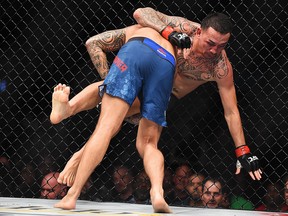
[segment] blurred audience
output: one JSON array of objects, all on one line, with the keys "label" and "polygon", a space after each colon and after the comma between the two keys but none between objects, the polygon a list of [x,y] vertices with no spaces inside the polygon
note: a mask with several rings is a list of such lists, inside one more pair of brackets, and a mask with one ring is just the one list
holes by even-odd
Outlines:
[{"label": "blurred audience", "polygon": [[[105,188],[103,188],[103,187],[99,189],[100,188],[96,188],[94,184],[91,176],[90,176],[82,189],[81,193],[79,197],[79,200],[84,200],[95,201],[99,201],[97,202],[103,201],[100,195],[99,194],[98,189],[99,191]],[[108,193],[107,190],[106,193]]]},{"label": "blurred audience", "polygon": [[62,185],[57,182],[57,178],[58,178],[60,173],[58,172],[51,172],[49,173],[43,177],[41,184],[41,193],[40,198],[47,199],[60,199],[64,197],[66,195],[67,191],[67,187],[66,185]]},{"label": "blurred audience", "polygon": [[171,204],[171,205],[178,206],[188,206],[189,202],[189,194],[186,189],[187,186],[189,181],[189,176],[190,176],[192,172],[190,167],[189,164],[185,163],[178,165],[175,171],[173,178],[174,189],[173,194],[174,192],[174,198]]},{"label": "blurred audience", "polygon": [[254,210],[254,206],[252,202],[248,200],[241,196],[232,195],[229,200],[230,200],[230,207],[231,209],[248,210]]},{"label": "blurred audience", "polygon": [[173,190],[174,192],[173,185],[173,173],[171,169],[167,167],[165,167],[164,172],[163,186],[164,192],[164,197],[167,203],[170,205],[173,203],[174,195]]},{"label": "blurred audience", "polygon": [[151,204],[150,199],[150,194],[151,184],[148,176],[145,171],[146,170],[142,170],[136,175],[133,186],[134,195],[135,203],[140,204]]},{"label": "blurred audience", "polygon": [[219,205],[222,203],[223,199],[223,195],[222,191],[223,185],[221,181],[217,178],[208,178],[203,181],[202,192],[202,197],[201,195],[202,202],[202,206],[209,208],[218,208],[222,207]]},{"label": "blurred audience", "polygon": [[39,185],[36,179],[35,168],[32,164],[33,163],[29,163],[23,166],[20,171],[20,175],[16,177],[15,181],[17,186],[13,194],[14,197],[33,198],[37,197],[37,193],[39,192]]},{"label": "blurred audience", "polygon": [[202,193],[202,182],[204,181],[205,177],[203,174],[199,173],[193,173],[188,179],[188,185],[186,186],[186,190],[187,190],[190,196],[190,199],[188,205],[192,207],[196,207],[203,206],[202,203],[201,197]]},{"label": "blurred audience", "polygon": [[48,173],[58,169],[53,163],[55,162],[55,158],[54,160],[50,155],[51,154],[48,154],[46,155],[40,159],[39,163],[37,168],[38,168],[39,175],[42,176],[43,176]]},{"label": "blurred audience", "polygon": [[[177,164],[173,174],[171,167],[165,167],[163,185],[165,199],[169,205],[176,206],[184,206],[214,208],[226,208],[244,210],[250,210],[282,212],[288,212],[288,175],[283,178],[283,187],[278,183],[268,183],[265,188],[267,193],[263,196],[263,202],[256,209],[252,202],[241,196],[240,196],[223,191],[223,182],[218,178],[206,178],[202,173],[192,173],[192,170],[188,163]],[[19,169],[20,174],[16,176],[10,173],[12,169],[12,165],[7,156],[0,156],[0,196],[22,197],[29,198],[37,197],[37,191],[39,192],[40,185],[37,182],[35,171],[37,169],[42,173],[49,173],[43,177],[41,184],[41,193],[40,197],[46,199],[62,199],[66,194],[68,189],[67,186],[58,184],[57,179],[60,173],[50,171],[53,169],[51,157],[47,156],[42,164],[35,168],[31,162]],[[113,170],[112,177],[114,186],[112,195],[113,199],[105,200],[101,198],[111,191],[106,188],[99,189],[93,186],[93,181],[90,177],[85,185],[79,198],[80,200],[100,201],[110,201],[131,203],[144,204],[151,204],[150,195],[151,184],[145,170],[140,171],[134,178],[132,170],[123,165],[116,165]]]},{"label": "blurred audience", "polygon": [[133,182],[134,176],[132,171],[128,168],[123,165],[117,165],[119,166],[115,166],[112,176],[113,181],[114,185],[113,195],[112,195],[114,199],[113,201],[118,202],[135,203],[135,201],[133,193]]},{"label": "blurred audience", "polygon": [[281,210],[281,206],[283,203],[283,199],[281,195],[282,188],[281,188],[280,184],[276,183],[271,183],[270,181],[265,188],[266,189],[266,193],[263,198],[263,203],[256,208],[255,210],[262,211],[279,211]]},{"label": "blurred audience", "polygon": [[219,208],[222,208],[229,209],[231,205],[231,198],[229,193],[224,191],[223,190],[222,188],[222,196],[223,194],[222,200],[219,205]]},{"label": "blurred audience", "polygon": [[281,211],[284,212],[288,212],[288,175],[283,178],[284,188],[284,203],[281,208]]},{"label": "blurred audience", "polygon": [[12,196],[12,192],[14,189],[15,188],[13,184],[14,183],[12,171],[12,166],[10,160],[5,156],[0,156],[0,174],[1,172],[0,179],[0,196],[4,197],[8,197]]},{"label": "blurred audience", "polygon": [[0,164],[4,166],[9,170],[11,169],[11,163],[9,159],[7,158],[9,157],[4,156],[0,156]]}]

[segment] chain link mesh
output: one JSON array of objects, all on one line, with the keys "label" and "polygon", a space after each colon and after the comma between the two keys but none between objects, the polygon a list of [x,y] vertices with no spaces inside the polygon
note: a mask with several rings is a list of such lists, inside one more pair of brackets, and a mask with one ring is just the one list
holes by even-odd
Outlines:
[{"label": "chain link mesh", "polygon": [[[135,23],[132,14],[137,7],[151,7],[169,15],[182,16],[199,23],[211,11],[223,12],[231,16],[236,25],[230,42],[226,50],[234,69],[238,101],[247,143],[255,154],[259,156],[264,175],[260,182],[252,181],[245,172],[235,177],[235,163],[234,146],[227,127],[216,85],[212,83],[205,84],[181,100],[168,116],[169,127],[164,129],[160,141],[159,146],[165,157],[166,166],[172,169],[175,162],[188,162],[194,171],[219,176],[223,179],[229,193],[244,196],[256,206],[263,202],[266,186],[270,183],[280,183],[287,170],[287,127],[287,99],[287,55],[287,1],[282,0],[270,1],[206,1],[138,1],[132,2],[120,0],[92,1],[41,1],[1,1],[0,10],[1,51],[0,56],[1,71],[0,76],[1,82],[0,105],[1,109],[0,154],[9,159],[10,164],[2,162],[1,171],[1,196],[30,197],[40,197],[40,186],[43,175],[49,171],[61,171],[73,153],[85,143],[93,131],[100,111],[96,109],[78,114],[57,125],[52,125],[49,120],[53,87],[58,83],[66,83],[72,87],[71,98],[87,85],[101,79],[93,67],[84,45],[88,38],[103,31],[127,26]],[[120,132],[113,140],[103,161],[92,175],[91,193],[86,199],[108,201],[112,199],[108,194],[113,191],[112,178],[113,169],[118,163],[126,166],[137,174],[144,168],[135,147],[136,127],[125,122]],[[109,53],[108,58],[111,63],[114,55]]]}]

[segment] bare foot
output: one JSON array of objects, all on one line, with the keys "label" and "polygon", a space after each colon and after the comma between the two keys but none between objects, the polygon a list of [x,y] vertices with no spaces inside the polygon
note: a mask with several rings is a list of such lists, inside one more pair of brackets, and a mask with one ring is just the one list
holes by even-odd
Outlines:
[{"label": "bare foot", "polygon": [[77,198],[75,198],[69,194],[69,190],[66,196],[62,198],[63,199],[54,205],[55,208],[59,208],[67,210],[75,209],[76,208],[76,204]]},{"label": "bare foot", "polygon": [[164,198],[162,194],[161,196],[161,193],[156,193],[152,194],[151,192],[151,202],[155,213],[172,213],[172,212],[169,207]]},{"label": "bare foot", "polygon": [[59,184],[64,184],[70,187],[73,185],[77,171],[80,162],[81,156],[80,158],[79,154],[75,153],[70,159],[67,163],[64,169],[60,174],[57,180]]},{"label": "bare foot", "polygon": [[60,82],[54,89],[54,91],[52,95],[52,111],[50,115],[50,120],[52,124],[56,124],[69,117],[70,117],[71,110],[70,112],[69,100],[70,88],[64,84],[62,85]]}]

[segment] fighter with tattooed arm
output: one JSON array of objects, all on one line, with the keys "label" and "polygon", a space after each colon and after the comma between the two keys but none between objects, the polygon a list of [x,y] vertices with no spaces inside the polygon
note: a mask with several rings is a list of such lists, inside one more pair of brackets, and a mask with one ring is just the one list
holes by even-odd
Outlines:
[{"label": "fighter with tattooed arm", "polygon": [[135,11],[133,15],[137,22],[143,26],[153,28],[159,32],[172,32],[176,31],[185,33],[190,37],[193,42],[190,49],[185,49],[181,52],[177,54],[177,64],[172,93],[179,99],[191,92],[199,86],[210,81],[216,81],[224,111],[224,116],[236,148],[235,152],[237,157],[236,170],[236,174],[240,173],[242,166],[248,171],[252,179],[260,180],[262,172],[259,166],[259,159],[251,153],[249,148],[246,143],[240,115],[237,103],[236,92],[233,79],[233,70],[231,64],[228,59],[224,49],[231,35],[233,25],[230,19],[225,15],[221,13],[212,13],[205,17],[200,24],[193,22],[181,17],[172,16],[168,16],[151,8],[140,8]]},{"label": "fighter with tattooed arm", "polygon": [[[242,167],[248,171],[252,179],[260,180],[262,172],[259,167],[258,158],[250,152],[249,148],[246,144],[239,111],[237,105],[236,92],[233,79],[233,70],[224,49],[230,37],[233,25],[230,20],[226,15],[219,13],[213,13],[204,18],[200,24],[193,22],[181,17],[169,16],[162,13],[151,8],[139,8],[133,14],[138,23],[144,26],[152,28],[159,32],[163,37],[167,39],[174,45],[181,47],[176,54],[176,71],[174,77],[173,88],[170,101],[172,103],[182,98],[200,86],[208,82],[213,81],[217,83],[221,100],[224,110],[224,116],[236,148],[237,164],[236,174],[239,174]],[[90,109],[97,106],[101,100],[98,94],[98,86],[102,83],[102,81],[91,84],[69,101],[70,88],[64,85],[60,84],[54,89],[50,119],[52,123],[56,124],[69,117],[74,115],[79,112]],[[73,155],[60,175],[58,181],[68,185],[73,185],[76,172],[83,153],[84,147]],[[127,113],[126,118],[139,112],[139,101],[136,99]],[[104,65],[93,57],[96,50],[91,48],[91,46],[87,46],[88,51],[94,65],[98,71],[99,65]],[[186,49],[187,36],[192,42],[191,47]],[[186,34],[179,34],[175,36],[175,32],[181,32]],[[106,73],[101,77],[105,78]]]}]

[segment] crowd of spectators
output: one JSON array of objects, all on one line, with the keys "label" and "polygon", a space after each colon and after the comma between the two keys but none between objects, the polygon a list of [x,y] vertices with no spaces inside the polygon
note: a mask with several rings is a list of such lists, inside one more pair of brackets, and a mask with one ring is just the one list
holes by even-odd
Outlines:
[{"label": "crowd of spectators", "polygon": [[[169,205],[174,206],[206,208],[217,208],[264,211],[281,212],[288,212],[288,175],[282,179],[276,182],[269,181],[262,186],[265,192],[264,197],[259,197],[260,204],[254,205],[245,195],[232,193],[226,186],[225,181],[221,176],[213,176],[199,172],[194,172],[188,163],[181,163],[171,168],[166,166],[163,185],[165,197]],[[52,165],[49,169],[49,161],[46,157],[47,166],[41,165],[37,169],[30,163],[25,165],[18,171],[20,175],[14,175],[13,165],[6,156],[0,157],[1,172],[0,187],[0,196],[5,197],[20,197],[31,198],[54,199],[60,199],[66,194],[68,187],[57,183],[59,172]],[[151,204],[149,193],[151,186],[147,175],[144,169],[138,170],[137,173],[132,169],[124,165],[115,165],[111,173],[111,184],[104,185],[99,191],[95,186],[92,177],[90,177],[82,191],[80,199],[100,202],[105,201],[144,204]],[[12,176],[16,176],[15,180]]]}]

